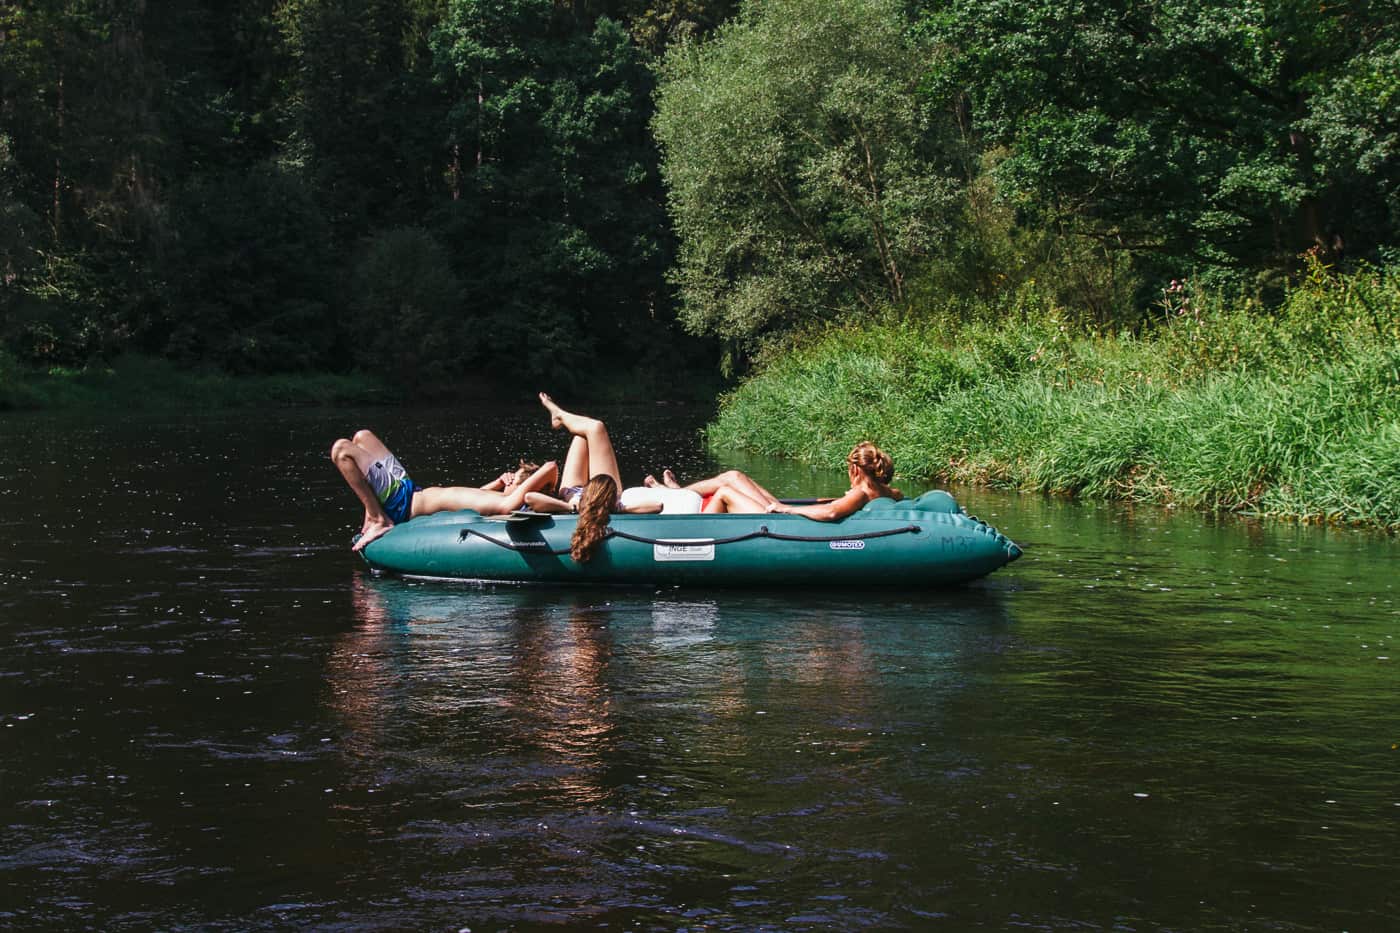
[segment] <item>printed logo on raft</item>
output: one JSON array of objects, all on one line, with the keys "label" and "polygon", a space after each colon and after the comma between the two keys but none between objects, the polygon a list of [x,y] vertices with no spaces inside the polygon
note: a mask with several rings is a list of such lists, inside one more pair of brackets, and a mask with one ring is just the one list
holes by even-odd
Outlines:
[{"label": "printed logo on raft", "polygon": [[863,550],[865,546],[864,540],[834,540],[829,542],[829,548],[833,550]]},{"label": "printed logo on raft", "polygon": [[653,557],[656,562],[711,561],[715,560],[715,545],[712,539],[678,539],[665,543],[653,544]]}]

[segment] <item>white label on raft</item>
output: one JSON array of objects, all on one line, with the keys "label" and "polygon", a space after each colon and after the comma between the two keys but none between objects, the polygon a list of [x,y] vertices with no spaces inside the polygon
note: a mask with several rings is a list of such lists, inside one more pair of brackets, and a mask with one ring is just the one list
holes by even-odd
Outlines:
[{"label": "white label on raft", "polygon": [[833,550],[862,550],[865,546],[864,540],[834,540],[829,542],[829,548]]},{"label": "white label on raft", "polygon": [[[715,556],[715,545],[712,539],[675,539],[671,542],[653,544],[653,559],[658,562],[697,561],[713,561]],[[685,543],[691,541],[697,543]]]}]

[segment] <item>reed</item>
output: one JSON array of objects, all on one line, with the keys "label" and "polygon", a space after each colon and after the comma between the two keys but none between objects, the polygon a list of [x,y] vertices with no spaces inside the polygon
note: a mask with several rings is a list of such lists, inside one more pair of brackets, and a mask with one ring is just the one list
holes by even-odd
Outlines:
[{"label": "reed", "polygon": [[889,450],[905,477],[998,485],[1100,498],[1121,498],[1321,521],[1363,523],[1400,529],[1400,274],[1367,269],[1352,276],[1310,275],[1273,311],[1196,296],[1185,306],[1164,306],[1162,321],[1144,335],[1085,333],[1053,310],[1004,314],[994,322],[962,323],[940,315],[823,331],[770,358],[754,376],[725,399],[708,435],[713,447],[741,447],[838,466],[852,443],[869,437]]}]

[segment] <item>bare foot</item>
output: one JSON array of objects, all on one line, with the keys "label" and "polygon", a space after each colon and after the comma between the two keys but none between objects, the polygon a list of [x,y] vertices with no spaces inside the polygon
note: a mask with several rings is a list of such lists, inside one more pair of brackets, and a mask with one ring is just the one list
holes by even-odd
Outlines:
[{"label": "bare foot", "polygon": [[663,481],[668,488],[682,488],[677,479],[673,471],[668,468],[663,471]]},{"label": "bare foot", "polygon": [[363,550],[369,543],[385,534],[393,528],[393,523],[387,520],[383,522],[367,521],[362,528],[360,537],[351,548],[357,552]]},{"label": "bare foot", "polygon": [[656,487],[659,484],[654,475],[648,474],[643,481],[644,486],[650,488]]},{"label": "bare foot", "polygon": [[549,410],[551,417],[551,426],[556,429],[563,427],[563,422],[562,418],[563,410],[552,399],[548,394],[540,391],[539,398],[542,404]]}]

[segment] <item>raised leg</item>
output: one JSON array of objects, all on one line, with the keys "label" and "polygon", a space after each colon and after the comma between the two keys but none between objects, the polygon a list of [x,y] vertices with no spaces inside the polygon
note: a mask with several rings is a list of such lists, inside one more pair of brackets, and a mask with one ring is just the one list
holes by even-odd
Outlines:
[{"label": "raised leg", "polygon": [[575,486],[580,487],[586,484],[590,476],[589,470],[590,464],[589,447],[588,442],[584,437],[576,436],[571,439],[570,448],[566,456],[562,473],[559,481],[561,486]]},{"label": "raised leg", "polygon": [[[538,395],[542,403],[550,413],[552,426],[564,428],[577,439],[582,438],[586,443],[587,462],[584,468],[588,475],[585,480],[598,475],[609,475],[621,490],[622,485],[615,453],[605,424],[600,420],[566,411],[559,406],[546,394],[542,392]],[[568,459],[566,459],[565,474],[567,480],[570,472]],[[584,484],[566,482],[567,486]]]}]

